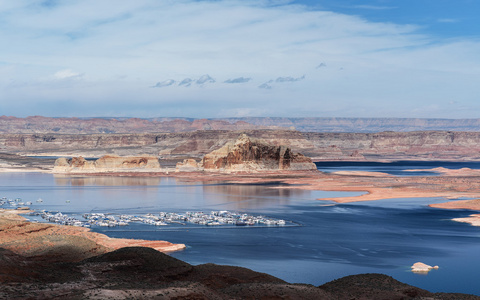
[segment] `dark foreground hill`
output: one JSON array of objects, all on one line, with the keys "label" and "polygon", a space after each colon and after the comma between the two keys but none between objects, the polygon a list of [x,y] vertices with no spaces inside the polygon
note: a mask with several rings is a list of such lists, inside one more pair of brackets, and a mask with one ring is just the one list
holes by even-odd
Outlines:
[{"label": "dark foreground hill", "polygon": [[24,257],[5,249],[0,248],[0,299],[183,299],[480,299],[476,295],[433,293],[399,282],[388,276],[380,274],[366,274],[350,276],[333,281],[319,287],[302,284],[290,284],[278,278],[244,268],[209,264],[194,266],[152,249],[140,247],[131,247],[88,258],[79,262],[66,262],[50,261],[40,257]]}]

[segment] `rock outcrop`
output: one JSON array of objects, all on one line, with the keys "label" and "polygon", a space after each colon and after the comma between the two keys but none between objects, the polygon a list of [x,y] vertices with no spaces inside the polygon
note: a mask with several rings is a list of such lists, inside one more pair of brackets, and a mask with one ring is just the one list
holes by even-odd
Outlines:
[{"label": "rock outcrop", "polygon": [[412,272],[419,273],[428,273],[430,270],[435,269],[439,269],[439,267],[437,266],[432,266],[425,264],[421,262],[417,262],[413,264],[411,268]]},{"label": "rock outcrop", "polygon": [[268,144],[264,141],[251,138],[244,134],[234,142],[230,142],[219,149],[212,152],[204,156],[202,163],[205,170],[245,171],[260,171],[283,170],[316,170],[316,165],[312,163],[311,159],[301,154],[292,152],[291,148],[284,146],[276,146]]},{"label": "rock outcrop", "polygon": [[198,163],[193,159],[186,159],[182,161],[184,162],[178,162],[176,165],[176,172],[193,172],[198,171],[202,169]]},{"label": "rock outcrop", "polygon": [[86,159],[82,157],[75,157],[68,159],[63,157],[56,160],[53,172],[58,173],[87,173],[120,172],[124,171],[133,172],[150,172],[155,171],[157,172],[161,170],[161,166],[157,157],[146,156],[134,157],[125,157],[106,155],[94,161]]}]

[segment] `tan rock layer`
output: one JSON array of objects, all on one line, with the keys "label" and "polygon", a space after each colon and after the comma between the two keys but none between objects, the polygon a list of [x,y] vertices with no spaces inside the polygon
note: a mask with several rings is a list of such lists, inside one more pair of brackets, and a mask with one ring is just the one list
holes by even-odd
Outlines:
[{"label": "tan rock layer", "polygon": [[63,157],[56,160],[53,171],[58,173],[71,172],[107,172],[127,170],[136,171],[134,170],[145,171],[158,171],[161,169],[159,161],[157,157],[142,156],[138,157],[125,157],[106,155],[94,161],[88,161],[82,157],[75,157],[68,159]]}]

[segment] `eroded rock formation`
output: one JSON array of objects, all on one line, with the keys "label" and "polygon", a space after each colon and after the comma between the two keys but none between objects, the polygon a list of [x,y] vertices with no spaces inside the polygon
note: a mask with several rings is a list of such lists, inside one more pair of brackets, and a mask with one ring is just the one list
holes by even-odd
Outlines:
[{"label": "eroded rock formation", "polygon": [[124,171],[133,172],[160,171],[161,167],[158,158],[149,156],[131,157],[125,157],[106,155],[94,161],[90,160],[90,161],[82,157],[74,157],[70,159],[64,158],[59,158],[55,161],[55,165],[53,171],[59,173],[72,173],[79,172],[83,173],[87,172],[115,172]]},{"label": "eroded rock formation", "polygon": [[201,170],[201,168],[199,164],[193,159],[186,159],[182,161],[184,162],[178,162],[176,165],[176,172],[192,172]]},{"label": "eroded rock formation", "polygon": [[212,152],[204,156],[202,161],[204,170],[248,171],[277,170],[315,170],[316,166],[312,163],[311,159],[301,154],[292,152],[291,149],[285,146],[276,146],[268,144],[264,141],[257,139],[253,139],[244,134],[234,142],[230,142],[219,149]]}]

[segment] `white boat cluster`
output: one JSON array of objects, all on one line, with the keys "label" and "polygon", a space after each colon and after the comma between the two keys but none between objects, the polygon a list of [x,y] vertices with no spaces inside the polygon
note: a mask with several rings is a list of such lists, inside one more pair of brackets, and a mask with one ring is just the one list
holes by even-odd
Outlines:
[{"label": "white boat cluster", "polygon": [[232,225],[230,226],[265,225],[283,226],[287,224],[285,220],[270,218],[263,216],[256,216],[245,214],[236,213],[228,211],[213,211],[209,213],[199,212],[173,213],[169,212],[161,212],[157,215],[152,214],[138,215],[127,215],[125,214],[117,216],[108,214],[98,213],[84,214],[83,216],[90,225],[105,226],[111,227],[120,226],[125,226],[132,222],[138,222],[151,225],[162,226],[173,224],[187,225],[188,223],[193,224],[211,226]]},{"label": "white boat cluster", "polygon": [[90,225],[86,222],[84,222],[76,218],[67,215],[60,212],[49,212],[44,210],[41,212],[34,212],[29,215],[39,215],[45,220],[52,223],[57,223],[57,224],[74,226],[83,227],[90,227]]},{"label": "white boat cluster", "polygon": [[0,199],[0,206],[8,205],[11,206],[19,206],[32,205],[32,202],[29,201],[25,202],[20,198],[11,199],[9,198],[3,197],[1,198]]},{"label": "white boat cluster", "polygon": [[270,218],[263,216],[255,216],[247,214],[243,214],[226,211],[213,211],[209,213],[199,212],[173,213],[161,212],[157,215],[152,214],[138,215],[129,215],[127,214],[117,215],[101,213],[87,213],[82,215],[84,221],[60,212],[50,212],[44,210],[40,212],[34,212],[30,215],[36,215],[41,217],[48,222],[66,225],[86,227],[96,226],[107,227],[126,226],[133,222],[142,223],[157,226],[165,226],[173,224],[177,224],[184,225],[191,224],[211,226],[220,226],[224,225],[237,226],[252,226],[256,225],[279,226],[284,226],[288,224],[285,220]]},{"label": "white boat cluster", "polygon": [[[32,216],[39,216],[49,222],[64,225],[87,227],[96,226],[107,227],[126,226],[133,222],[157,226],[165,226],[173,224],[183,225],[192,224],[196,225],[217,226],[283,226],[287,225],[286,220],[271,218],[264,216],[256,216],[243,213],[239,213],[227,211],[212,211],[208,213],[202,212],[187,212],[183,213],[165,212],[161,212],[157,214],[132,215],[124,214],[118,215],[102,213],[87,213],[82,215],[83,220],[56,211],[54,212],[44,210],[31,213]],[[23,202],[21,198],[11,199],[4,197],[0,199],[0,206],[7,205],[15,207],[15,206],[32,205],[32,202]],[[41,199],[37,199],[38,204],[44,201]]]}]

